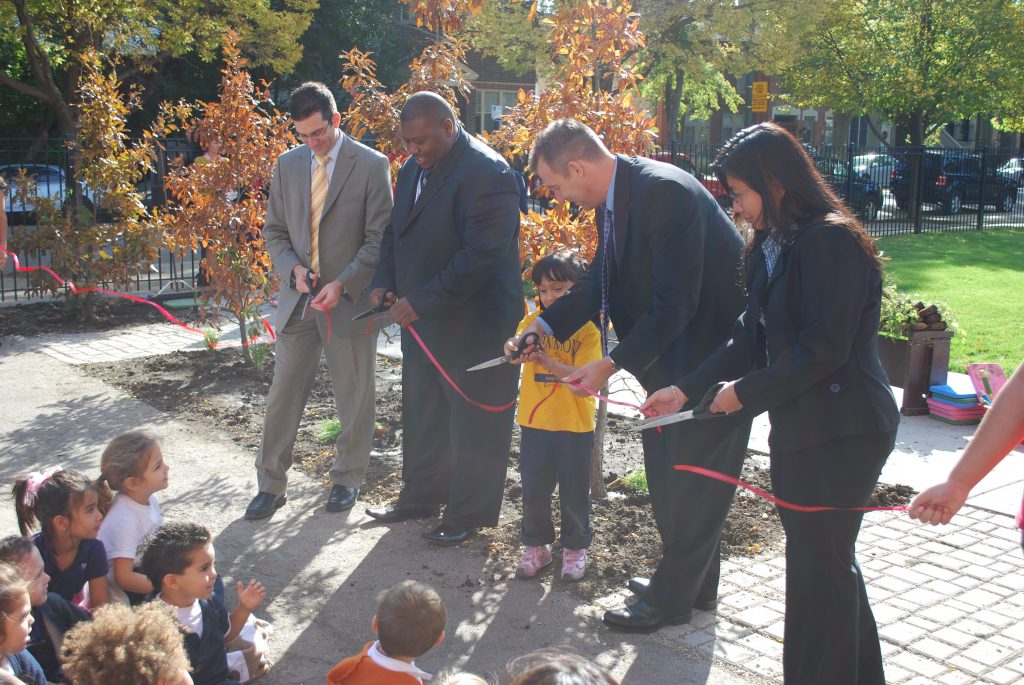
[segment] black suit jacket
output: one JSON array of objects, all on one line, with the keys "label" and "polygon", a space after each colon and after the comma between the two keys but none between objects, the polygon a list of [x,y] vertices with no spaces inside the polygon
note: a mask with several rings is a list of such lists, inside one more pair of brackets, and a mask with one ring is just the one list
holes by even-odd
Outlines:
[{"label": "black suit jacket", "polygon": [[502,354],[504,342],[513,335],[524,310],[518,247],[520,190],[513,171],[499,154],[461,130],[452,149],[435,167],[418,200],[414,200],[421,169],[412,157],[404,164],[398,176],[391,220],[382,237],[380,260],[371,287],[382,287],[408,299],[419,318],[414,326],[439,360],[446,365],[470,365]]},{"label": "black suit jacket", "polygon": [[745,411],[754,414],[770,411],[772,449],[784,452],[812,447],[837,437],[895,431],[899,422],[899,412],[876,352],[883,276],[849,231],[840,226],[822,222],[803,228],[794,240],[783,244],[775,269],[769,279],[761,245],[765,236],[759,236],[752,255],[746,309],[736,323],[731,338],[695,371],[677,383],[687,395],[716,381],[740,378],[735,389]]},{"label": "black suit jacket", "polygon": [[[610,354],[616,364],[632,373],[648,391],[668,385],[695,368],[726,339],[743,305],[741,270],[742,239],[735,226],[706,189],[693,176],[670,164],[618,155],[614,185],[615,267],[610,284],[609,313],[620,343]],[[604,258],[603,219],[598,215],[599,250],[589,270],[567,293],[544,312],[543,317],[559,340],[565,340],[601,309],[601,266]]]}]

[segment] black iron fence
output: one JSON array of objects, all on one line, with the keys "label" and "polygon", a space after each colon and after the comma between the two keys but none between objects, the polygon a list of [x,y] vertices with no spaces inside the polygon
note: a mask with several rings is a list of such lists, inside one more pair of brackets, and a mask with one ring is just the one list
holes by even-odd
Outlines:
[{"label": "black iron fence", "polygon": [[[934,231],[959,231],[1009,226],[1024,227],[1024,195],[1019,192],[1024,172],[1020,151],[997,149],[953,149],[933,147],[872,147],[848,145],[806,149],[826,181],[861,219],[872,234],[877,236]],[[718,150],[716,145],[669,146],[650,156],[675,164],[696,175],[725,207],[730,201],[713,173],[712,165]]]},{"label": "black iron fence", "polygon": [[[937,231],[980,230],[993,227],[1024,226],[1024,195],[1018,192],[1024,177],[1024,168],[1019,151],[995,149],[970,150],[927,147],[869,147],[851,145],[807,150],[828,183],[861,218],[874,236]],[[52,198],[59,206],[70,198],[68,152],[62,140],[45,142],[23,139],[0,139],[0,173],[10,182],[15,180],[21,167],[35,179],[38,194]],[[172,284],[191,285],[198,271],[199,255],[191,252],[180,258],[161,248],[158,259],[141,267],[134,282],[137,291],[156,291]],[[654,153],[650,156],[679,166],[698,177],[725,208],[731,207],[730,199],[711,169],[719,147],[706,145],[678,145]],[[139,189],[147,206],[162,206],[167,202],[162,180],[176,157],[189,164],[200,151],[185,139],[169,139],[159,153],[154,171],[140,182]],[[35,230],[34,206],[10,191],[4,208],[10,225],[9,247],[16,250],[23,232]],[[0,302],[35,297],[26,274],[16,274],[11,260],[0,273]],[[17,250],[22,266],[49,265],[49,257],[45,252]],[[102,200],[88,188],[79,189],[82,203],[102,205]]]},{"label": "black iron fence", "polygon": [[[45,251],[21,249],[25,234],[36,230],[36,208],[31,198],[19,196],[16,187],[21,168],[34,183],[36,196],[50,198],[58,208],[72,201],[68,147],[60,140],[40,141],[32,139],[0,139],[0,173],[10,185],[4,207],[8,222],[8,248],[17,252],[19,264],[24,267],[50,266],[50,257]],[[200,257],[196,251],[177,257],[164,247],[153,262],[141,266],[134,280],[134,290],[156,292],[163,288],[188,289],[198,273]],[[170,164],[178,157],[187,165],[201,152],[186,139],[169,139],[161,141],[164,147],[158,151],[153,171],[147,174],[137,186],[146,207],[160,207],[167,203],[163,182]],[[0,302],[18,301],[40,297],[40,290],[30,287],[34,278],[28,273],[15,271],[13,260],[8,260],[6,267],[0,271]],[[99,220],[103,219],[102,199],[92,188],[80,187],[80,201],[86,208],[97,212]]]}]

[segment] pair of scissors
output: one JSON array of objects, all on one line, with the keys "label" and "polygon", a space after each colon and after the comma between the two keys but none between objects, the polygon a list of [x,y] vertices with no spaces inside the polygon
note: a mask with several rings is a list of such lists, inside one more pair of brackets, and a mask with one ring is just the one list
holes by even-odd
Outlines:
[{"label": "pair of scissors", "polygon": [[317,276],[311,270],[307,270],[305,274],[305,280],[308,290],[302,312],[301,318],[304,319],[312,299],[316,296],[320,288],[314,285],[314,278]]},{"label": "pair of scissors", "polygon": [[386,312],[390,307],[390,305],[382,301],[382,303],[376,307],[370,309],[356,315],[350,320],[354,321],[363,319]]},{"label": "pair of scissors", "polygon": [[475,371],[500,365],[505,363],[509,363],[521,358],[527,348],[532,345],[539,345],[541,341],[539,335],[534,332],[529,332],[522,337],[519,342],[516,349],[513,353],[489,360],[469,368],[467,371]]},{"label": "pair of scissors", "polygon": [[705,393],[699,404],[691,410],[665,415],[647,418],[639,423],[627,428],[627,432],[636,432],[688,420],[698,420],[724,417],[726,413],[710,413],[710,407],[719,391],[725,386],[725,382],[718,382]]}]

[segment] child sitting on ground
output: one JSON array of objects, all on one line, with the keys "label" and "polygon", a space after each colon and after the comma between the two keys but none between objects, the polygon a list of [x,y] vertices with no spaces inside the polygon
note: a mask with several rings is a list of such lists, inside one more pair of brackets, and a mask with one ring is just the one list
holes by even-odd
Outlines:
[{"label": "child sitting on ground", "polygon": [[167,488],[169,468],[164,461],[160,447],[154,438],[142,432],[130,432],[118,436],[111,441],[101,456],[101,474],[96,483],[100,496],[99,506],[105,515],[97,538],[104,544],[110,568],[107,578],[111,599],[124,604],[140,604],[154,589],[145,575],[138,571],[137,554],[140,544],[163,520],[155,493]]},{"label": "child sitting on ground", "polygon": [[59,657],[60,649],[65,633],[78,622],[89,620],[90,616],[88,612],[53,592],[48,592],[49,576],[45,573],[44,563],[38,549],[30,538],[16,535],[0,540],[0,564],[6,564],[19,569],[28,585],[33,620],[27,648],[42,668],[48,682],[55,683],[65,682]]},{"label": "child sitting on ground", "polygon": [[[559,492],[561,515],[562,579],[577,581],[585,574],[587,550],[591,542],[590,507],[591,454],[594,442],[596,400],[592,397],[578,397],[567,387],[558,388],[555,384],[577,368],[602,357],[600,330],[589,321],[564,343],[547,334],[535,359],[523,365],[517,421],[521,428],[520,467],[523,509],[521,536],[524,549],[515,573],[521,578],[532,578],[552,562],[551,544],[555,539],[550,502],[557,482]],[[542,257],[532,268],[532,279],[539,291],[541,310],[527,315],[519,325],[517,336],[547,307],[565,294],[584,272],[584,265],[571,251],[562,251]],[[515,349],[509,340],[505,352],[511,354]]]},{"label": "child sitting on ground", "polygon": [[29,595],[29,584],[25,581],[19,568],[6,564],[0,564],[0,611],[4,620],[0,620],[0,671],[9,675],[28,685],[46,685],[46,678],[43,670],[26,648],[33,620]]},{"label": "child sitting on ground", "polygon": [[144,544],[142,560],[143,571],[158,593],[159,600],[174,607],[177,620],[186,628],[185,649],[194,670],[193,678],[196,685],[238,685],[238,681],[230,678],[225,645],[237,637],[252,612],[264,600],[265,590],[261,583],[251,580],[247,587],[241,582],[237,583],[238,605],[229,618],[223,604],[209,601],[214,591],[217,575],[211,533],[204,527],[193,523],[173,522],[159,526]]},{"label": "child sitting on ground", "polygon": [[570,652],[563,652],[552,649],[542,649],[510,661],[506,668],[505,676],[499,682],[504,685],[619,685],[619,683],[609,672],[578,655]]},{"label": "child sitting on ground", "polygon": [[111,604],[97,611],[92,622],[81,624],[68,633],[64,648],[66,671],[76,685],[111,685],[115,684],[148,685],[192,685],[188,662],[183,646],[182,629],[163,603],[148,603],[133,609],[122,605]]},{"label": "child sitting on ground", "polygon": [[386,591],[379,598],[377,612],[370,624],[379,637],[376,642],[367,643],[361,653],[343,660],[330,671],[327,677],[327,685],[419,685],[432,676],[418,668],[412,660],[424,654],[443,640],[446,620],[446,610],[440,596],[431,587],[408,579]]},{"label": "child sitting on ground", "polygon": [[102,519],[96,486],[80,472],[55,467],[44,472],[34,472],[16,479],[13,492],[19,527],[23,535],[27,535],[38,526],[40,530],[32,537],[43,559],[46,573],[50,576],[49,589],[70,601],[94,610],[108,601],[107,575],[108,566],[104,544],[96,539]]}]

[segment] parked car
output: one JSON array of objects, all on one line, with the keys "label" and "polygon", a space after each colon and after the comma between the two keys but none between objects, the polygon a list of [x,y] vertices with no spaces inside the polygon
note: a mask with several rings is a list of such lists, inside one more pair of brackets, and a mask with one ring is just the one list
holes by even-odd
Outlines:
[{"label": "parked car", "polygon": [[732,206],[732,198],[720,181],[714,175],[701,172],[686,154],[680,153],[673,154],[668,151],[660,151],[652,154],[651,158],[656,160],[671,163],[697,178],[701,183],[712,195],[723,209],[729,210]]},{"label": "parked car", "polygon": [[[30,214],[36,211],[36,205],[30,201],[23,201],[17,197],[17,185],[20,169],[24,168],[28,177],[34,179],[36,186],[35,192],[37,196],[52,199],[57,209],[61,209],[68,194],[68,185],[64,171],[59,165],[51,164],[28,163],[24,164],[0,164],[0,173],[7,181],[10,186],[4,205],[4,211],[13,214]],[[87,208],[91,209],[94,201],[93,193],[86,187],[83,191],[83,202]]]},{"label": "parked car", "polygon": [[856,215],[864,222],[870,222],[875,220],[883,202],[881,186],[869,177],[855,173],[851,184],[849,177],[847,164],[840,161],[820,158],[814,161],[816,165],[828,184]]},{"label": "parked car", "polygon": [[883,188],[888,187],[892,173],[899,162],[898,158],[882,153],[867,153],[853,157],[853,166],[855,173],[859,176],[867,175],[873,181]]},{"label": "parked car", "polygon": [[1017,157],[1010,159],[1001,166],[997,168],[996,173],[1008,180],[1012,182],[1019,187],[1024,179],[1024,158]]},{"label": "parked car", "polygon": [[[1012,212],[1016,198],[1016,186],[993,168],[988,169],[982,178],[982,161],[979,155],[952,150],[929,150],[924,153],[921,163],[921,174],[922,203],[940,205],[946,214],[958,214],[965,204],[994,205],[998,212]],[[911,168],[907,162],[900,162],[892,173],[891,188],[897,207],[901,209],[908,207],[910,196]],[[982,186],[985,192],[982,198]]]}]

